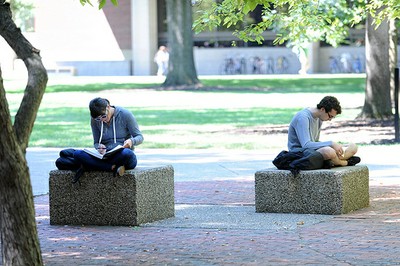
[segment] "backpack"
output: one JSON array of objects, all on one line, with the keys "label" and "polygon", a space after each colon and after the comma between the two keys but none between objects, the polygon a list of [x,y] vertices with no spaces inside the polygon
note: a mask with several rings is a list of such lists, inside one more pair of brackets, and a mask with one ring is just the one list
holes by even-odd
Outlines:
[{"label": "backpack", "polygon": [[297,149],[293,151],[281,151],[273,161],[273,163],[278,169],[283,170],[290,170],[294,176],[297,176],[301,169],[303,170],[328,169],[332,167],[330,160],[324,160],[322,154],[312,149],[306,148],[300,148],[302,149]]},{"label": "backpack", "polygon": [[70,149],[65,149],[61,150],[59,154],[61,156],[55,161],[56,167],[60,170],[77,170],[80,168],[80,164],[76,161],[73,155],[75,151],[75,149],[69,148]]}]

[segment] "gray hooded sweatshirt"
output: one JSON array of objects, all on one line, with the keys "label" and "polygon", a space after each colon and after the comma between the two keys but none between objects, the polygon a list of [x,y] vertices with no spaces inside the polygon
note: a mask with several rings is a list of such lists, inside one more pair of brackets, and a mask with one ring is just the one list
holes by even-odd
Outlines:
[{"label": "gray hooded sweatshirt", "polygon": [[109,151],[118,145],[123,145],[124,141],[131,138],[133,144],[132,149],[136,146],[142,143],[144,139],[140,130],[137,122],[135,118],[132,113],[128,110],[124,108],[117,106],[113,106],[115,110],[114,114],[110,121],[109,125],[102,121],[97,121],[92,118],[91,121],[91,125],[94,142],[94,147],[97,148],[100,143],[104,144]]}]

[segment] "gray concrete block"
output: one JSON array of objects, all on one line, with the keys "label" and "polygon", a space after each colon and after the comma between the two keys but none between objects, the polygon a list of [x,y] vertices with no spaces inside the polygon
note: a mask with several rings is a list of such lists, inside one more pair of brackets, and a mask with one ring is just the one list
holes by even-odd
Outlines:
[{"label": "gray concrete block", "polygon": [[290,171],[286,170],[270,169],[260,170],[255,173],[255,196],[256,212],[287,213],[318,214],[343,214],[369,206],[369,171],[367,166],[352,166],[350,167],[337,167],[330,169],[300,171],[299,175],[294,177]]},{"label": "gray concrete block", "polygon": [[124,176],[120,177],[113,177],[112,172],[98,172],[100,171],[86,172],[80,179],[80,186],[71,182],[75,172],[71,171],[54,170],[50,171],[49,186],[50,225],[110,225],[133,226],[168,218],[174,216],[174,168],[170,165],[152,168],[138,167],[135,169],[126,171]]}]

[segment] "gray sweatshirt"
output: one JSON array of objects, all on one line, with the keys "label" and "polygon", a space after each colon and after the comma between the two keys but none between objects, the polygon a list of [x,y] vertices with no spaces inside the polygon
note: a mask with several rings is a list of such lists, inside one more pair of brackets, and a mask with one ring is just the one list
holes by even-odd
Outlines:
[{"label": "gray sweatshirt", "polygon": [[298,148],[310,148],[314,150],[324,147],[332,145],[332,141],[319,142],[320,131],[323,121],[318,118],[314,118],[310,110],[307,108],[298,112],[293,118],[289,126],[288,133],[288,147],[289,151]]},{"label": "gray sweatshirt", "polygon": [[107,148],[108,151],[118,145],[123,145],[124,141],[131,138],[133,144],[132,149],[136,146],[142,143],[144,139],[140,130],[137,122],[135,118],[132,113],[128,110],[124,108],[116,106],[112,106],[115,110],[114,114],[110,121],[109,126],[106,122],[98,121],[92,118],[91,121],[91,125],[94,142],[94,146],[97,150],[99,143],[104,144]]}]

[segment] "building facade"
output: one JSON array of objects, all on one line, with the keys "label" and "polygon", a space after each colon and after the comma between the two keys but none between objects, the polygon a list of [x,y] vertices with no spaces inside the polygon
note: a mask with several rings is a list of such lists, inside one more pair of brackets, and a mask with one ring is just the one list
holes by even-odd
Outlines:
[{"label": "building facade", "polygon": [[[90,76],[141,76],[156,75],[157,67],[154,61],[154,57],[159,45],[169,46],[166,42],[165,11],[165,0],[127,1],[119,1],[119,6],[115,7],[109,3],[101,10],[89,5],[82,6],[78,0],[35,0],[33,13],[34,17],[34,31],[23,33],[34,46],[39,49],[45,66],[50,73],[67,75]],[[233,47],[226,45],[234,38],[230,32],[217,32],[194,35],[194,45],[193,49],[196,68],[199,75],[242,74],[275,74],[320,73],[336,73],[365,72],[365,47],[361,45],[344,46],[336,49],[316,43],[308,45],[307,54],[283,46],[277,47],[271,45],[261,46],[246,45],[239,47]],[[25,66],[15,56],[4,40],[0,40],[0,59],[3,75],[23,71]],[[266,41],[274,40],[274,35],[266,32]]]}]

